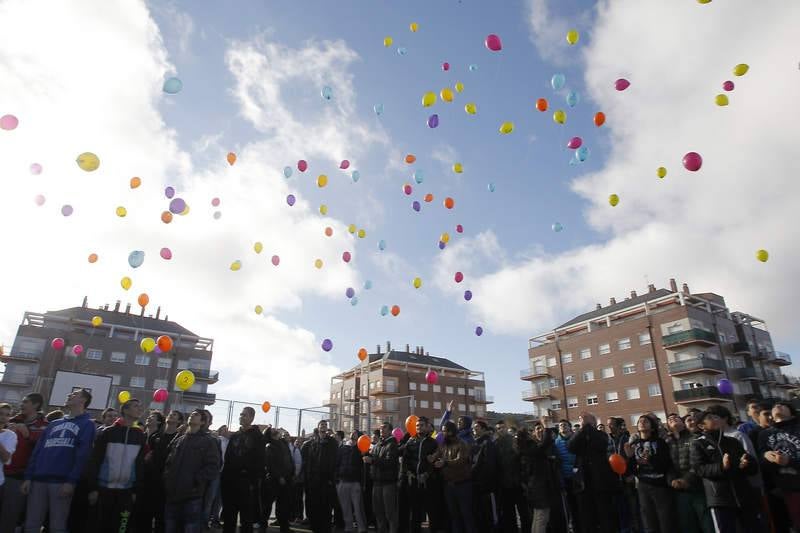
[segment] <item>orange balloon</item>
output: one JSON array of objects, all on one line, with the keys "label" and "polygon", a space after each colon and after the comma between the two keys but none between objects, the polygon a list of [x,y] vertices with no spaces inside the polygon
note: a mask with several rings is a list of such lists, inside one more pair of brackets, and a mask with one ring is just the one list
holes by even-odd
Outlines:
[{"label": "orange balloon", "polygon": [[171,338],[167,335],[163,335],[158,337],[156,342],[158,347],[162,353],[166,353],[170,351],[173,347],[173,342]]},{"label": "orange balloon", "polygon": [[429,202],[433,201],[434,197],[433,194],[429,193],[425,195],[424,200],[424,201],[429,203]]},{"label": "orange balloon", "polygon": [[548,108],[548,101],[544,98],[539,98],[536,103],[536,107],[538,111],[543,112],[545,112]]},{"label": "orange balloon", "polygon": [[145,307],[148,305],[149,301],[149,296],[145,293],[143,293],[138,296],[138,302],[141,307]]},{"label": "orange balloon", "polygon": [[263,402],[261,407],[263,412],[266,413],[271,409],[271,405],[270,402],[266,401],[264,402]]},{"label": "orange balloon", "polygon": [[329,237],[333,235],[333,229],[330,227],[326,227],[325,230],[325,235]]},{"label": "orange balloon", "polygon": [[362,347],[362,348],[359,349],[358,354],[358,358],[362,361],[363,361],[367,358],[368,354],[366,349]]},{"label": "orange balloon", "polygon": [[132,177],[130,181],[130,188],[133,189],[138,188],[141,184],[141,179],[138,177]]},{"label": "orange balloon", "polygon": [[368,435],[361,435],[357,441],[357,446],[359,450],[362,454],[366,454],[369,450],[371,446],[371,441]]},{"label": "orange balloon", "polygon": [[95,263],[98,259],[98,255],[94,253],[91,253],[88,257],[88,262],[91,263]]},{"label": "orange balloon", "polygon": [[594,124],[598,127],[602,126],[605,122],[606,118],[605,114],[602,112],[597,112],[594,116]]},{"label": "orange balloon", "polygon": [[168,224],[172,222],[173,216],[171,212],[169,211],[163,211],[161,215],[161,219],[163,223]]},{"label": "orange balloon", "polygon": [[416,161],[416,157],[412,154],[409,154],[405,156],[405,161],[407,164],[411,164],[415,162]]},{"label": "orange balloon", "polygon": [[226,157],[226,158],[228,162],[231,166],[236,162],[237,158],[236,154],[232,152],[229,152]]},{"label": "orange balloon", "polygon": [[444,206],[448,209],[452,209],[454,206],[454,201],[451,197],[447,197],[444,201]]},{"label": "orange balloon", "polygon": [[394,316],[398,316],[400,312],[400,307],[397,305],[393,305],[391,309],[391,314]]},{"label": "orange balloon", "polygon": [[619,475],[624,475],[627,469],[627,461],[619,454],[615,453],[610,456],[608,460],[612,470]]},{"label": "orange balloon", "polygon": [[417,434],[416,425],[418,421],[418,417],[415,415],[410,415],[405,422],[405,427],[407,432],[414,438]]}]

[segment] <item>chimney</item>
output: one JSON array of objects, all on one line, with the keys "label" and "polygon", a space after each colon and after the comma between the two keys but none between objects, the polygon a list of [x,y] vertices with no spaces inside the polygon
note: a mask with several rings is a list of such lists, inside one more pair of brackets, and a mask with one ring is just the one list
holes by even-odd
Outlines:
[{"label": "chimney", "polygon": [[686,295],[690,295],[690,291],[688,285],[685,283],[683,283],[682,286],[682,292]]},{"label": "chimney", "polygon": [[165,316],[164,320],[167,321],[168,321],[168,315],[165,315]]},{"label": "chimney", "polygon": [[651,293],[656,291],[655,285],[653,284],[649,284],[648,287],[648,293]]},{"label": "chimney", "polygon": [[108,304],[106,304],[103,308],[103,310],[108,311]]},{"label": "chimney", "polygon": [[611,297],[610,300],[610,305],[615,305],[617,303],[615,298],[613,297]]},{"label": "chimney", "polygon": [[125,314],[130,314],[131,304],[127,302],[125,310]]},{"label": "chimney", "polygon": [[596,306],[596,310],[598,310],[602,309],[602,305],[599,303],[597,303]]},{"label": "chimney", "polygon": [[88,306],[88,297],[86,296],[85,295],[82,304],[82,308],[87,308]]},{"label": "chimney", "polygon": [[410,353],[410,345],[408,344],[406,344],[406,353]]},{"label": "chimney", "polygon": [[634,290],[633,289],[630,293],[630,298],[636,298],[637,296],[637,292]]},{"label": "chimney", "polygon": [[121,300],[117,300],[114,307],[114,312],[119,312],[121,302],[119,301]]},{"label": "chimney", "polygon": [[387,353],[391,351],[391,345],[390,341],[387,341],[386,345],[386,349]]},{"label": "chimney", "polygon": [[426,356],[430,356],[429,352],[426,352],[425,354]]},{"label": "chimney", "polygon": [[670,278],[669,283],[671,292],[675,293],[679,291],[678,290],[676,282],[674,278]]},{"label": "chimney", "polygon": [[155,314],[155,319],[158,320],[160,316],[160,313],[161,309],[159,305],[157,308],[156,316]]},{"label": "chimney", "polygon": [[379,343],[376,347],[376,353],[379,355],[381,355],[381,346]]}]

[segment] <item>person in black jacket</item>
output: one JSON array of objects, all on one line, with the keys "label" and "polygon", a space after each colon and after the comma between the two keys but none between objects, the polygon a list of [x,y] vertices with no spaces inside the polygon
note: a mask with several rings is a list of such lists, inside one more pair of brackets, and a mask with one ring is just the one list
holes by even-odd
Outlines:
[{"label": "person in black jacket", "polygon": [[474,444],[472,448],[472,477],[474,494],[473,499],[475,507],[475,520],[479,531],[490,531],[497,525],[499,516],[496,504],[497,477],[500,467],[499,456],[485,421],[481,420],[475,422],[473,426]]},{"label": "person in black jacket", "polygon": [[641,415],[637,422],[638,436],[631,438],[623,447],[629,463],[628,469],[635,475],[638,481],[638,495],[645,531],[667,533],[675,530],[675,509],[672,491],[668,484],[668,476],[672,470],[672,461],[670,451],[665,441],[658,436],[658,421],[652,415]]},{"label": "person in black jacket", "polygon": [[800,418],[796,416],[794,408],[788,402],[778,401],[773,405],[772,412],[774,426],[761,432],[758,436],[758,454],[764,471],[771,481],[771,485],[777,488],[787,510],[793,527],[796,531],[800,531]]},{"label": "person in black jacket", "polygon": [[433,468],[432,460],[438,448],[436,440],[431,437],[432,427],[430,420],[422,415],[418,420],[416,426],[417,434],[406,442],[402,450],[403,464],[409,487],[411,512],[411,533],[420,533],[422,524],[427,513],[430,531],[435,532],[444,531],[446,526],[442,511],[445,506],[443,495],[443,482],[440,472]]},{"label": "person in black jacket", "polygon": [[607,458],[608,436],[596,430],[596,416],[585,412],[579,416],[580,427],[573,435],[567,444],[568,451],[576,456],[576,474],[573,480],[573,490],[575,490],[579,510],[581,531],[585,533],[599,531],[603,533],[610,533],[618,531],[618,520],[613,501],[620,491],[618,478],[611,469]]},{"label": "person in black jacket", "polygon": [[554,500],[560,497],[557,469],[556,451],[551,431],[546,430],[541,422],[534,422],[532,437],[522,429],[517,436],[517,441],[520,457],[522,483],[529,506],[533,511],[532,525],[531,532],[536,533],[543,533],[547,531]]},{"label": "person in black jacket", "polygon": [[722,435],[722,419],[712,412],[707,411],[698,416],[704,433],[692,442],[691,455],[691,467],[702,479],[707,502],[716,531],[720,533],[735,533],[740,519],[741,502],[740,498],[750,493],[747,477],[758,470],[754,458],[745,453],[743,448],[737,439]]},{"label": "person in black jacket", "polygon": [[364,470],[361,453],[357,446],[357,441],[360,435],[360,431],[354,430],[351,434],[348,442],[337,449],[336,471],[337,493],[340,505],[343,513],[344,527],[345,532],[351,532],[354,519],[359,533],[367,533],[368,527],[364,511],[361,486]]},{"label": "person in black jacket", "polygon": [[363,463],[371,465],[373,484],[372,498],[378,533],[397,533],[399,525],[398,506],[398,496],[399,452],[397,443],[392,434],[392,425],[388,422],[384,422],[381,427],[381,440],[368,455],[363,456]]},{"label": "person in black jacket", "polygon": [[304,443],[301,450],[302,462],[301,475],[306,488],[306,512],[310,522],[311,528],[314,533],[329,533],[331,529],[333,505],[336,460],[338,444],[329,428],[327,420],[321,420],[318,425],[312,437]]},{"label": "person in black jacket", "polygon": [[672,470],[668,475],[668,482],[674,493],[678,524],[681,533],[710,533],[713,529],[711,518],[706,503],[701,481],[694,471],[691,466],[691,445],[696,436],[686,426],[684,418],[694,421],[694,415],[686,415],[683,419],[677,413],[670,413],[667,418],[667,425],[670,432],[665,439],[669,448],[672,461]]},{"label": "person in black jacket", "polygon": [[518,439],[505,428],[505,424],[498,423],[495,442],[500,463],[499,479],[500,507],[500,530],[504,533],[516,533],[520,530],[517,526],[517,517],[518,513],[522,531],[526,533],[531,531],[532,518],[530,512],[529,506],[522,489],[521,468],[520,454],[515,443]]},{"label": "person in black jacket", "polygon": [[242,410],[239,417],[240,429],[231,435],[224,457],[224,464],[221,475],[222,513],[225,533],[236,533],[237,521],[241,521],[241,532],[250,533],[259,517],[259,508],[260,482],[264,471],[265,455],[263,438],[258,428],[252,424],[255,416],[255,410],[247,405]]},{"label": "person in black jacket", "polygon": [[262,485],[263,510],[264,524],[268,524],[274,502],[276,517],[281,533],[286,533],[290,531],[289,521],[291,510],[291,491],[294,466],[288,445],[281,437],[279,429],[269,427],[264,430],[264,441],[266,445],[266,459],[265,478]]}]

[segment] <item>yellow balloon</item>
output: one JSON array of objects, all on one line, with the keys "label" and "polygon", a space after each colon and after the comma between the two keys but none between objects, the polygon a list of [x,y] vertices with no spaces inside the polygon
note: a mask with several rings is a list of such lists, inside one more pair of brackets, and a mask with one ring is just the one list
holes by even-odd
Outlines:
[{"label": "yellow balloon", "polygon": [[667,169],[664,167],[658,167],[657,172],[657,174],[658,178],[662,178],[663,179],[667,174]]},{"label": "yellow balloon", "polygon": [[729,100],[726,94],[718,94],[715,98],[715,102],[717,106],[726,106],[729,104]]},{"label": "yellow balloon", "polygon": [[464,88],[464,86],[462,82],[456,82],[455,87],[456,92],[460,93],[463,92]]},{"label": "yellow balloon", "polygon": [[477,113],[477,107],[475,103],[467,103],[464,108],[467,113],[473,115]]},{"label": "yellow balloon", "polygon": [[441,89],[440,96],[441,100],[448,103],[453,101],[454,95],[453,90],[448,87]]},{"label": "yellow balloon", "polygon": [[94,316],[91,321],[91,322],[94,327],[99,327],[101,324],[102,326],[103,321],[102,317],[98,316]]},{"label": "yellow balloon", "polygon": [[235,271],[237,271],[241,269],[242,264],[240,260],[237,260],[230,264],[230,270]]},{"label": "yellow balloon", "polygon": [[711,3],[712,0],[698,0],[696,1],[700,4],[706,4]]},{"label": "yellow balloon", "polygon": [[262,314],[263,310],[263,307],[260,305],[256,305],[255,308],[255,313],[259,315]]},{"label": "yellow balloon", "polygon": [[140,343],[140,347],[143,352],[148,353],[154,350],[156,346],[156,342],[153,338],[147,337],[142,339]]},{"label": "yellow balloon", "polygon": [[357,236],[362,239],[365,238],[366,234],[365,230],[363,229],[359,229],[357,233]]},{"label": "yellow balloon", "polygon": [[449,242],[450,238],[450,237],[449,233],[445,232],[440,236],[440,241],[446,244]]},{"label": "yellow balloon", "polygon": [[419,26],[417,22],[412,22],[409,27],[411,32],[417,32],[419,28]]},{"label": "yellow balloon", "polygon": [[317,180],[317,184],[319,188],[322,188],[326,186],[328,182],[328,178],[326,175],[322,174],[323,175],[319,175]]},{"label": "yellow balloon", "polygon": [[609,203],[612,207],[618,205],[619,201],[619,196],[616,194],[611,194],[608,199]]},{"label": "yellow balloon", "polygon": [[393,40],[392,37],[388,36],[387,36],[383,39],[383,43],[385,47],[389,47],[393,44]]},{"label": "yellow balloon", "polygon": [[417,277],[416,276],[413,280],[413,284],[414,288],[418,289],[422,286],[422,282],[421,278]]},{"label": "yellow balloon", "polygon": [[769,258],[769,254],[766,250],[762,249],[761,249],[757,251],[756,256],[757,260],[761,262],[767,262]]},{"label": "yellow balloon", "polygon": [[116,208],[116,215],[119,217],[124,217],[127,215],[127,211],[125,207],[121,206],[120,206]]},{"label": "yellow balloon", "polygon": [[317,269],[321,269],[323,266],[323,261],[320,259],[316,259],[314,263],[314,265]]},{"label": "yellow balloon", "polygon": [[323,204],[322,203],[319,207],[319,210],[320,214],[325,215],[327,215],[328,211],[328,209],[327,205]]},{"label": "yellow balloon", "polygon": [[559,124],[564,124],[566,121],[567,116],[566,115],[565,111],[564,111],[560,109],[554,112],[553,117],[554,122],[558,123]]},{"label": "yellow balloon", "polygon": [[567,32],[566,37],[568,44],[573,45],[577,43],[579,39],[579,33],[576,29],[572,29]]},{"label": "yellow balloon", "polygon": [[254,245],[254,251],[258,254],[260,254],[262,252],[263,248],[263,244],[260,242],[255,242]]},{"label": "yellow balloon", "polygon": [[86,152],[81,154],[77,157],[76,162],[81,169],[87,172],[91,172],[96,170],[99,168],[100,162],[98,156],[95,154],[90,152]]},{"label": "yellow balloon", "polygon": [[739,64],[734,67],[733,72],[734,76],[742,76],[746,74],[749,70],[749,65],[745,64]]},{"label": "yellow balloon", "polygon": [[120,404],[123,404],[127,402],[131,399],[131,395],[130,392],[126,391],[120,391],[117,398]]},{"label": "yellow balloon", "polygon": [[452,168],[455,173],[463,173],[463,166],[462,164],[457,162],[458,163],[454,163]]},{"label": "yellow balloon", "polygon": [[500,125],[499,132],[502,134],[509,134],[513,131],[514,127],[514,126],[513,122],[505,122]]},{"label": "yellow balloon", "polygon": [[182,216],[189,214],[190,210],[190,206],[187,204],[186,203],[184,210],[179,214]]},{"label": "yellow balloon", "polygon": [[191,387],[195,382],[195,377],[193,373],[189,370],[181,370],[176,376],[175,382],[177,387],[182,391],[185,391]]},{"label": "yellow balloon", "polygon": [[423,107],[429,107],[435,104],[436,100],[436,96],[435,93],[431,92],[427,92],[423,95],[422,99],[422,103]]},{"label": "yellow balloon", "polygon": [[356,232],[356,228],[355,224],[350,224],[348,227],[348,232],[352,234],[353,234]]},{"label": "yellow balloon", "polygon": [[122,278],[120,283],[122,287],[125,290],[129,290],[132,285],[132,279],[126,276]]}]

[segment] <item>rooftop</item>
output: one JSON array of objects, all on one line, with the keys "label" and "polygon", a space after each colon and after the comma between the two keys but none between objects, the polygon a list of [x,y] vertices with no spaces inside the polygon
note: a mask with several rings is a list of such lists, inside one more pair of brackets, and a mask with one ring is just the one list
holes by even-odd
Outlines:
[{"label": "rooftop", "polygon": [[101,316],[105,325],[118,325],[141,329],[156,330],[183,336],[198,337],[195,333],[172,321],[131,313],[120,310],[94,309],[87,307],[74,307],[65,309],[44,312],[44,319],[58,317],[89,321],[95,316]]},{"label": "rooftop", "polygon": [[590,312],[582,314],[559,326],[555,329],[560,329],[594,318],[603,316],[607,314],[617,312],[643,303],[652,300],[666,296],[673,292],[667,289],[659,289],[604,307],[601,307]]},{"label": "rooftop", "polygon": [[447,368],[466,371],[468,369],[448,359],[440,357],[432,356],[416,352],[391,350],[387,353],[381,353],[369,354],[369,363],[377,362],[382,359],[388,361],[417,364],[442,368]]}]

